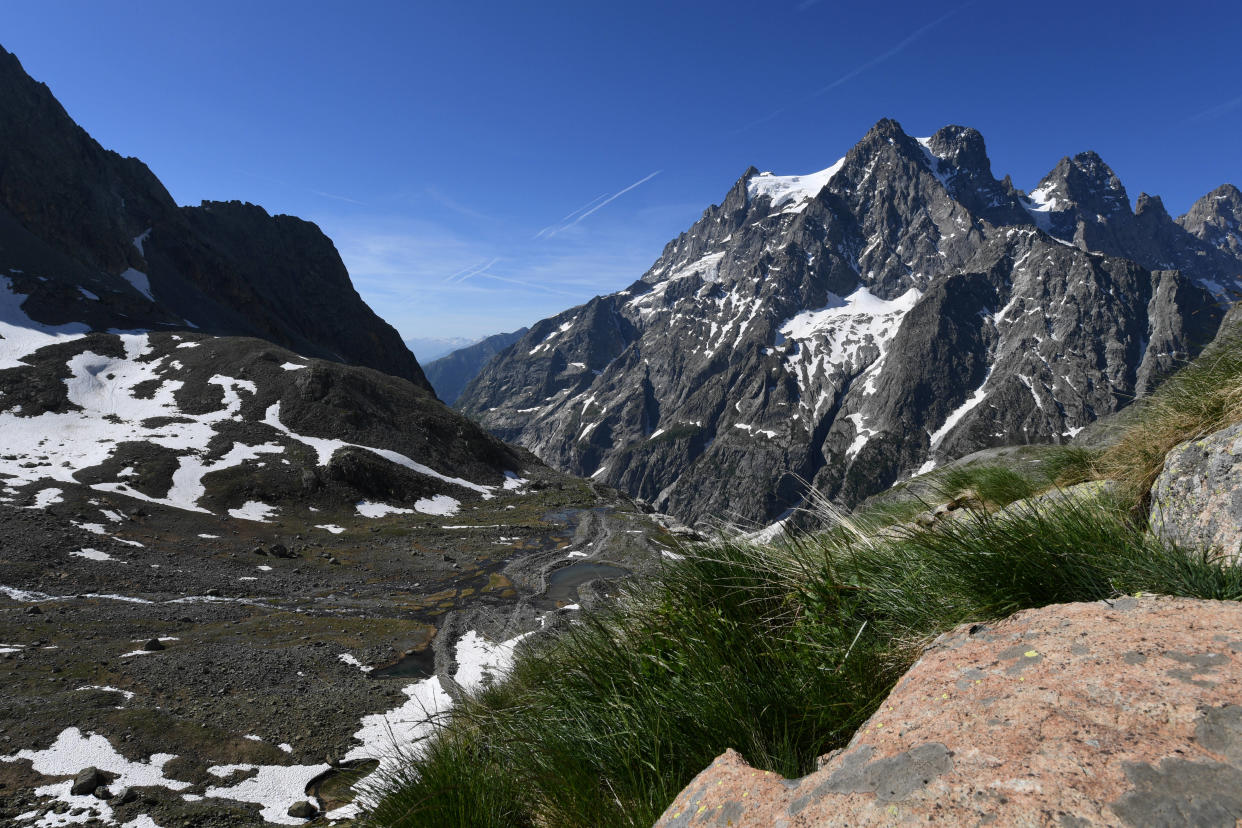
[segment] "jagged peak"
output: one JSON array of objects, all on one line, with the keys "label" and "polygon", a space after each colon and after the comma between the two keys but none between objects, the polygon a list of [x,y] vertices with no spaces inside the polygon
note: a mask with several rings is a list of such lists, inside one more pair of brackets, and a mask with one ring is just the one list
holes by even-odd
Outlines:
[{"label": "jagged peak", "polygon": [[980,171],[987,171],[990,175],[990,161],[987,155],[985,142],[981,133],[974,128],[957,125],[947,125],[939,130],[925,142],[924,146],[939,158],[957,167]]},{"label": "jagged peak", "polygon": [[860,143],[864,143],[873,138],[880,138],[884,139],[893,138],[909,138],[902,128],[899,122],[893,119],[887,118],[882,118],[873,125],[868,131]]},{"label": "jagged peak", "polygon": [[1242,218],[1242,192],[1234,185],[1226,182],[1198,199],[1192,206],[1188,214],[1226,215],[1231,217]]},{"label": "jagged peak", "polygon": [[1089,150],[1070,157],[1064,157],[1040,182],[1036,190],[1032,192],[1032,200],[1039,203],[1047,202],[1055,198],[1059,207],[1068,208],[1075,205],[1085,212],[1104,215],[1130,212],[1129,197],[1120,179],[1108,164],[1094,151]]},{"label": "jagged peak", "polygon": [[1135,214],[1138,218],[1150,214],[1156,217],[1163,217],[1171,220],[1160,196],[1158,195],[1150,195],[1144,192],[1139,195],[1136,203]]}]

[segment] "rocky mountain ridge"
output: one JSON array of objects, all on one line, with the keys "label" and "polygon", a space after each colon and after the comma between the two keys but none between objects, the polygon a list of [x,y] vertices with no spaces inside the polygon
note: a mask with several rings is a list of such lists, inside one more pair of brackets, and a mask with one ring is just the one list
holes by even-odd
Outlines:
[{"label": "rocky mountain ridge", "polygon": [[308,356],[372,367],[428,387],[421,369],[394,329],[368,308],[354,288],[334,245],[314,224],[288,215],[271,216],[259,206],[237,202],[205,202],[197,207],[179,207],[143,162],[104,149],[72,120],[46,86],[28,77],[15,56],[0,48],[0,271],[15,291],[28,296],[24,312],[44,323],[84,322],[96,330],[195,329],[211,334],[260,337]]},{"label": "rocky mountain ridge", "polygon": [[504,439],[526,446],[554,466],[616,486],[686,520],[772,521],[803,501],[810,487],[849,507],[906,475],[987,446],[1066,440],[1097,417],[1120,409],[1213,338],[1224,301],[1239,294],[1242,259],[1230,244],[1240,213],[1227,186],[1206,197],[1175,222],[1155,197],[1141,196],[1134,211],[1118,178],[1094,152],[1063,159],[1029,196],[994,176],[979,132],[952,125],[923,140],[909,137],[895,121],[883,120],[833,166],[809,176],[777,176],[751,169],[691,229],[669,243],[650,270],[628,288],[542,321],[488,365],[463,393],[458,406]]}]

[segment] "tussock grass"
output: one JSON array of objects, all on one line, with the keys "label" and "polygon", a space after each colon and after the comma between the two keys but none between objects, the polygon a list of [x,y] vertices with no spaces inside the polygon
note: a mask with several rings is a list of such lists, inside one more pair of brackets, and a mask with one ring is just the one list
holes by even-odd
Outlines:
[{"label": "tussock grass", "polygon": [[[903,525],[876,532],[866,517],[841,519],[832,530],[769,546],[719,541],[667,566],[658,578],[625,594],[616,607],[535,643],[520,655],[511,678],[463,703],[428,751],[386,782],[370,823],[388,826],[649,826],[688,781],[727,747],[738,749],[754,766],[794,777],[813,770],[816,757],[843,744],[873,711],[930,638],[963,622],[993,620],[1023,608],[1142,592],[1242,600],[1242,570],[1201,554],[1164,546],[1134,526],[1122,505],[1105,499],[1056,498],[1016,504],[996,514],[981,510],[931,528]],[[1004,501],[1027,484],[989,472],[985,498]],[[969,486],[981,491],[977,474]]]},{"label": "tussock grass", "polygon": [[1096,460],[1094,472],[1097,478],[1117,480],[1134,504],[1144,505],[1150,488],[1161,471],[1166,454],[1179,443],[1199,438],[1242,421],[1242,336],[1236,336],[1210,349],[1167,380],[1149,397],[1136,403],[1139,408],[1135,422]]},{"label": "tussock grass", "polygon": [[990,464],[958,467],[946,470],[938,479],[937,486],[947,497],[954,498],[966,495],[977,499],[982,506],[1000,507],[1031,496],[1041,488],[1040,483],[1012,469],[1003,466]]}]

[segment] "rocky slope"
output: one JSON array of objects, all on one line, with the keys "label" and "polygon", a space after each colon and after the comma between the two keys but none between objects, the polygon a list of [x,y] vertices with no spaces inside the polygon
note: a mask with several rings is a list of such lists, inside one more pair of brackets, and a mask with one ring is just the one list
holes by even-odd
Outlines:
[{"label": "rocky slope", "polygon": [[1241,214],[1227,187],[1205,197],[1184,219],[1173,221],[1155,197],[1141,196],[1135,211],[1117,176],[1093,152],[1063,159],[1028,197],[992,173],[980,133],[953,125],[921,140],[885,119],[831,168],[807,176],[776,176],[751,169],[688,231],[669,243],[652,268],[630,287],[542,321],[487,366],[463,393],[458,406],[506,440],[518,442],[559,468],[616,486],[684,519],[766,522],[802,502],[809,486],[849,507],[920,469],[987,446],[1065,440],[1098,417],[1121,408],[1213,338],[1225,299],[1238,293],[1242,261],[1230,240]]},{"label": "rocky slope", "polygon": [[529,329],[523,327],[517,331],[492,335],[476,343],[456,350],[425,365],[424,369],[427,377],[439,397],[448,405],[454,405],[467,385],[493,357],[525,335]]},{"label": "rocky slope", "polygon": [[423,373],[395,330],[371,311],[358,295],[332,242],[311,223],[289,216],[269,216],[261,207],[237,202],[204,202],[200,207],[179,207],[143,162],[104,149],[70,118],[46,86],[27,77],[16,57],[0,48],[0,271],[16,291],[29,297],[24,310],[38,321],[55,324],[80,320],[95,329],[197,329],[205,333],[261,337],[305,355],[364,365],[425,385]]},{"label": "rocky slope", "polygon": [[666,534],[621,494],[556,472],[441,404],[399,336],[359,298],[332,243],[313,224],[232,201],[181,209],[142,163],[102,149],[10,55],[0,52],[0,677],[7,701],[0,713],[0,824],[229,825],[305,822],[299,799],[334,808],[353,796],[337,761],[346,756],[362,775],[416,738],[428,712],[445,711],[461,688],[491,681],[510,646],[494,644],[559,622],[609,592],[608,581],[658,567]]}]

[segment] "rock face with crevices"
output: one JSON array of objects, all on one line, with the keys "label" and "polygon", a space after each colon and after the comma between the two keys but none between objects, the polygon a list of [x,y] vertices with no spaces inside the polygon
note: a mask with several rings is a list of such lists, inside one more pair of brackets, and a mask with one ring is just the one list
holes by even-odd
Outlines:
[{"label": "rock face with crevices", "polygon": [[1190,547],[1209,548],[1233,561],[1242,560],[1242,424],[1237,424],[1197,440],[1193,440],[1180,444],[1167,454],[1163,471],[1152,487],[1149,526],[1153,532],[1166,540]]},{"label": "rock face with crevices", "polygon": [[1099,418],[1123,408],[1212,341],[1224,302],[1242,293],[1242,261],[1234,244],[1239,213],[1230,187],[1200,201],[1188,226],[1178,225],[1155,196],[1140,195],[1134,206],[1115,172],[1092,151],[1062,159],[1028,196],[994,175],[980,132],[951,124],[922,140],[909,135],[893,120],[881,120],[834,165],[811,175],[779,176],[750,169],[629,287],[541,321],[481,369],[455,405],[502,438],[523,445],[557,468],[624,490],[687,523],[768,523],[804,503],[813,490],[848,509],[914,474],[985,448],[1065,441]]},{"label": "rock face with crevices", "polygon": [[1234,826],[1242,816],[1242,604],[1147,596],[1114,601],[1060,605],[1022,612],[994,625],[965,625],[938,638],[843,751],[830,755],[818,771],[796,781],[751,768],[737,752],[727,751],[688,785],[658,821],[657,828],[720,826],[776,828],[828,825],[946,824],[951,825],[1177,825]]}]

